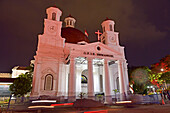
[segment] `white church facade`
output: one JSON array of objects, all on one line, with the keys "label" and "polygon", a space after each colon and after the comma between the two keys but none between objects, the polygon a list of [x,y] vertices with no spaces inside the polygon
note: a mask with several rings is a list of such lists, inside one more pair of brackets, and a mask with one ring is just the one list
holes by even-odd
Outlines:
[{"label": "white church facade", "polygon": [[114,21],[107,19],[102,22],[103,33],[102,34],[99,41],[91,43],[89,43],[88,37],[82,32],[75,28],[74,29],[76,20],[71,16],[65,18],[66,27],[62,27],[62,22],[60,21],[60,17],[62,13],[57,7],[51,7],[46,10],[47,14],[47,19],[44,20],[44,33],[38,36],[38,45],[35,57],[34,67],[33,84],[31,95],[32,96],[50,95],[51,96],[63,96],[68,97],[68,101],[75,101],[78,95],[82,92],[86,93],[89,98],[94,99],[95,94],[104,93],[106,102],[111,102],[114,94],[113,90],[118,89],[120,94],[126,94],[129,90],[129,83],[127,69],[127,65],[124,52],[124,47],[119,45],[119,41],[118,34],[120,33],[114,31]]}]

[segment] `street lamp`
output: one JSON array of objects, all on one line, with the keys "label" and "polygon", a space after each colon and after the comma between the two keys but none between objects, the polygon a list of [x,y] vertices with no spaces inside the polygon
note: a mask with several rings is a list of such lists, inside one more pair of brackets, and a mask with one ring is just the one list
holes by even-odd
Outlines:
[{"label": "street lamp", "polygon": [[162,68],[159,70],[164,71],[164,69]]}]

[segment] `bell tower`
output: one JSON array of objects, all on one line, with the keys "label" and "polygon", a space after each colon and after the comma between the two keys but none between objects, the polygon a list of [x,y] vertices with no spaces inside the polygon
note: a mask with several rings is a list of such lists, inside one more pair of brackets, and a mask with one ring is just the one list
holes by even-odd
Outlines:
[{"label": "bell tower", "polygon": [[55,36],[60,36],[61,34],[62,21],[61,23],[60,18],[60,17],[62,13],[58,8],[54,7],[51,7],[46,10],[47,15],[47,19],[45,19],[44,24],[45,28],[44,26],[44,34]]},{"label": "bell tower", "polygon": [[54,7],[51,7],[46,10],[47,15],[47,19],[55,21],[60,21],[60,17],[62,13],[58,8]]},{"label": "bell tower", "polygon": [[101,36],[101,42],[111,47],[116,46],[120,45],[119,44],[118,39],[118,33],[114,31],[114,27],[115,23],[114,21],[107,18],[107,19],[103,21],[101,25],[102,25],[103,33]]},{"label": "bell tower", "polygon": [[61,37],[61,32],[62,22],[60,21],[60,17],[62,13],[58,8],[54,7],[51,7],[46,10],[47,16],[46,20],[45,18],[44,21],[44,33],[39,35],[38,36],[38,45],[35,57],[33,82],[32,86],[33,86],[31,94],[33,96],[48,95],[55,96],[59,94],[59,79],[62,74],[58,72],[60,71],[58,70],[62,70],[60,65],[63,65],[64,53],[64,49],[65,39]]}]

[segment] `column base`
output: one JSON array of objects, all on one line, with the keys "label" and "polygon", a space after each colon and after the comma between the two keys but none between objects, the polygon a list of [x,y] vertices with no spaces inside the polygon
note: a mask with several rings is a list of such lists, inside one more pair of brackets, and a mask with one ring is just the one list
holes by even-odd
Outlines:
[{"label": "column base", "polygon": [[112,100],[112,96],[106,96],[105,99],[105,104],[112,104],[113,103]]},{"label": "column base", "polygon": [[96,100],[95,99],[94,93],[90,92],[88,94],[88,99]]},{"label": "column base", "polygon": [[76,97],[74,96],[69,96],[68,98],[68,102],[75,102],[76,101]]},{"label": "column base", "polygon": [[120,100],[123,101],[127,100],[127,95],[125,93],[121,93],[120,96]]},{"label": "column base", "polygon": [[37,92],[31,92],[30,96],[33,97],[38,97],[39,95],[39,93]]}]

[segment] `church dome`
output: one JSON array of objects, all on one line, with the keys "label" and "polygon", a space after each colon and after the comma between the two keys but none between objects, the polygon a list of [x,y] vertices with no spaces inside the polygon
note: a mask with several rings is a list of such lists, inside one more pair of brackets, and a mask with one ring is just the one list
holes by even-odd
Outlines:
[{"label": "church dome", "polygon": [[63,38],[67,39],[64,41],[67,43],[72,43],[76,44],[81,41],[85,41],[85,42],[89,43],[89,41],[87,37],[84,33],[77,29],[70,27],[64,27],[66,28],[62,28],[61,33],[62,38]]}]

